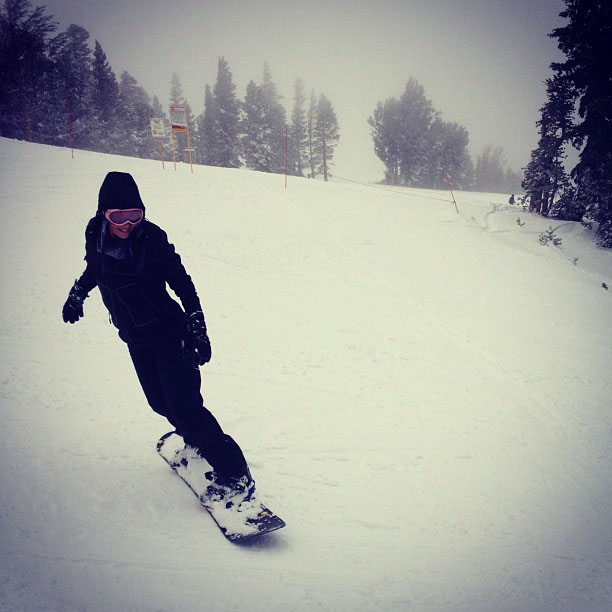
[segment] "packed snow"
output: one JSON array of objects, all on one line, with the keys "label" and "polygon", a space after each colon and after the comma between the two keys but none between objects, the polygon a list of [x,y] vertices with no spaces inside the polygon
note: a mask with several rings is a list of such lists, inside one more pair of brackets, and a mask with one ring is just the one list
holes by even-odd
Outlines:
[{"label": "packed snow", "polygon": [[[458,214],[449,193],[293,178],[250,171],[171,164],[74,151],[0,139],[1,265],[1,440],[4,460],[0,474],[0,609],[117,611],[190,610],[609,610],[612,606],[612,342],[612,252],[596,247],[592,228],[538,217],[508,203],[509,194],[456,193]],[[239,547],[226,541],[204,509],[155,452],[155,441],[170,428],[146,404],[124,344],[118,339],[96,289],[85,303],[85,317],[74,326],[63,324],[60,311],[72,284],[84,268],[84,226],[96,210],[99,185],[110,169],[134,174],[150,219],[166,229],[200,292],[213,347],[213,360],[202,368],[204,402],[246,452],[261,500],[284,519],[288,527]],[[541,245],[538,236],[549,228],[563,241]]]}]

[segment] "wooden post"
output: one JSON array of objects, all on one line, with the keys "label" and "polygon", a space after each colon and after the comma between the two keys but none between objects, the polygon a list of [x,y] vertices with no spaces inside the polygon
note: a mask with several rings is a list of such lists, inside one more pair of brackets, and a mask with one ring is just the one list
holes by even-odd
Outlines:
[{"label": "wooden post", "polygon": [[445,172],[442,176],[443,179],[447,184],[451,193],[451,195],[457,214],[459,214],[458,208],[454,195],[451,182],[450,179],[446,173]]},{"label": "wooden post", "polygon": [[162,167],[165,171],[164,157],[163,152],[162,140],[161,138],[157,138],[159,146],[161,162],[162,162]]},{"label": "wooden post", "polygon": [[190,132],[188,126],[187,129],[187,138],[188,146],[189,158],[191,171],[193,174],[193,165],[192,152],[190,138]]},{"label": "wooden post", "polygon": [[174,168],[175,172],[176,170],[176,151],[174,135],[174,131],[172,129],[171,131],[171,137],[173,154]]}]

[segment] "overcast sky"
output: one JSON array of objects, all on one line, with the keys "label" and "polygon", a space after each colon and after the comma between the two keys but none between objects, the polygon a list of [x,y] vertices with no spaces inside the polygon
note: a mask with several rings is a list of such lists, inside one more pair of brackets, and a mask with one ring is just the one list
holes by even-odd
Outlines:
[{"label": "overcast sky", "polygon": [[225,57],[233,74],[237,97],[243,99],[248,81],[260,82],[266,60],[290,118],[295,78],[302,78],[308,90],[329,97],[337,114],[341,135],[332,170],[338,176],[355,180],[381,180],[384,167],[375,155],[367,120],[378,102],[401,95],[410,76],[418,80],[444,120],[457,122],[469,129],[470,151],[474,161],[485,145],[503,146],[509,166],[516,170],[525,166],[537,141],[535,122],[546,99],[544,82],[551,74],[549,64],[564,57],[548,34],[566,22],[557,15],[565,8],[564,0],[309,0],[298,2],[290,0],[141,0],[124,1],[88,0],[32,0],[33,6],[44,3],[63,31],[73,22],[90,32],[92,48],[95,39],[99,40],[117,77],[126,69],[151,96],[156,95],[167,109],[171,75],[176,71],[182,82],[186,97],[196,115],[202,113],[205,84],[214,85],[219,55]]}]

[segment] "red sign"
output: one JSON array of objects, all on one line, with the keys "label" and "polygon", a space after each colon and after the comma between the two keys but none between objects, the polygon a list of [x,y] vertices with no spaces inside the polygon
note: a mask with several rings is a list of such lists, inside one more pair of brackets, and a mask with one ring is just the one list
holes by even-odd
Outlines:
[{"label": "red sign", "polygon": [[170,114],[171,128],[173,132],[188,132],[188,126],[186,120],[186,110],[184,106],[180,106],[172,104],[170,106]]}]

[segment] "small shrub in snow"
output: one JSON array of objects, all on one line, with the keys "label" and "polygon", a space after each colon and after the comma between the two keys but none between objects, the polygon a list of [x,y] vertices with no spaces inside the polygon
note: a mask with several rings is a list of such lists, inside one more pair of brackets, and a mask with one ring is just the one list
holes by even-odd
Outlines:
[{"label": "small shrub in snow", "polygon": [[552,242],[553,246],[559,246],[563,240],[555,234],[551,225],[548,230],[539,234],[539,243],[544,246],[545,246]]}]

